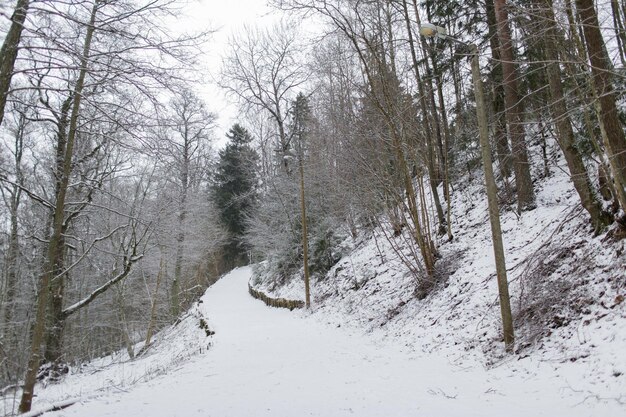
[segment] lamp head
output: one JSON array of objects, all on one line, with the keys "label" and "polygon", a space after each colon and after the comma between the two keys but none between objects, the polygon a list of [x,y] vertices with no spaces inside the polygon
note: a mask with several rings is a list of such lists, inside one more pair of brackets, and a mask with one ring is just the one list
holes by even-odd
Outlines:
[{"label": "lamp head", "polygon": [[445,38],[447,36],[446,29],[440,26],[437,26],[431,23],[424,23],[419,27],[419,31],[422,36],[427,37]]}]

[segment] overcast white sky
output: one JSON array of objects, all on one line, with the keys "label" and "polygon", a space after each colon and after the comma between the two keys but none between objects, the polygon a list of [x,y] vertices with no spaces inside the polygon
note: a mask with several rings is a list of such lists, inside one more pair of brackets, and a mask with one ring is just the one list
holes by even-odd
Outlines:
[{"label": "overcast white sky", "polygon": [[225,98],[223,92],[217,87],[213,81],[218,75],[222,57],[226,52],[227,41],[231,35],[242,29],[244,25],[270,25],[281,17],[281,12],[268,7],[265,0],[190,0],[187,16],[181,19],[180,24],[198,29],[208,27],[216,30],[207,46],[205,64],[211,74],[207,78],[207,83],[203,88],[202,92],[210,111],[218,114],[219,118],[216,133],[216,139],[221,140],[232,124],[236,121],[237,111],[236,107]]}]

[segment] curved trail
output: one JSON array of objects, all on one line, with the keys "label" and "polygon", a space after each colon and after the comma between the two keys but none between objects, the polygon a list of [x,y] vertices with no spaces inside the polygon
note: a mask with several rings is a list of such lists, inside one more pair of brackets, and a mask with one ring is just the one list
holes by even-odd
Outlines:
[{"label": "curved trail", "polygon": [[247,282],[250,275],[250,268],[240,268],[225,277],[208,290],[203,299],[203,307],[216,333],[213,346],[207,353],[197,356],[181,367],[146,383],[139,384],[127,392],[116,393],[77,404],[64,410],[45,415],[94,417],[107,416],[193,417],[320,416],[425,416],[498,416],[585,415],[582,409],[564,405],[542,387],[520,377],[499,378],[479,368],[461,370],[442,358],[405,354],[389,345],[382,346],[362,335],[350,334],[348,330],[332,328],[296,312],[269,308],[247,295]]}]

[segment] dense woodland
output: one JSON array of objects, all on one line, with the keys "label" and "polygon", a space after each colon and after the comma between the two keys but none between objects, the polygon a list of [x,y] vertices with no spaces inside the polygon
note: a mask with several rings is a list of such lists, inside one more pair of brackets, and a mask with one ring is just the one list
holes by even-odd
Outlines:
[{"label": "dense woodland", "polygon": [[[202,51],[211,42],[210,33],[173,33],[169,27],[181,6],[174,0],[85,0],[0,2],[3,41],[0,57],[0,247],[0,388],[25,385],[20,410],[29,411],[36,379],[58,379],[69,367],[123,348],[133,357],[148,349],[153,332],[174,321],[220,274],[235,266],[266,259],[275,276],[286,280],[303,267],[303,276],[323,276],[339,259],[339,242],[380,226],[414,276],[417,297],[426,297],[440,277],[438,244],[454,239],[456,226],[449,216],[460,176],[483,176],[480,109],[485,109],[499,208],[527,216],[537,207],[534,188],[557,168],[555,160],[563,158],[589,225],[585,233],[623,238],[626,228],[626,147],[623,100],[626,59],[626,2],[620,0],[436,1],[398,0],[274,0],[272,5],[286,17],[271,27],[248,27],[231,37],[216,80],[241,109],[239,122],[229,129],[223,149],[215,147],[214,113],[198,92]],[[513,344],[513,331],[504,284],[500,294],[506,344]],[[421,37],[419,28],[428,21],[445,28],[447,35]],[[472,80],[470,61],[477,51],[483,95]]]}]

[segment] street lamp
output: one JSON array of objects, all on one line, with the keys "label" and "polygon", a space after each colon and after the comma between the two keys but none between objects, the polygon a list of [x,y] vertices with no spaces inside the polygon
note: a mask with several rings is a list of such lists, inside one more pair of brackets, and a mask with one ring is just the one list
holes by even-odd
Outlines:
[{"label": "street lamp", "polygon": [[298,156],[292,150],[285,150],[282,157],[286,160],[293,159],[297,159],[299,165],[300,187],[301,216],[302,226],[303,263],[305,287],[305,302],[306,308],[310,308],[310,279],[308,263],[308,237],[306,213],[305,194],[304,172],[303,163],[303,156],[301,151]]},{"label": "street lamp", "polygon": [[471,57],[472,76],[473,80],[480,143],[483,167],[485,176],[489,215],[491,228],[496,268],[505,346],[508,351],[513,350],[514,334],[504,252],[497,196],[497,189],[492,164],[489,138],[488,125],[483,84],[480,72],[478,47],[472,43],[467,43],[448,35],[445,28],[429,23],[425,23],[420,26],[419,31],[422,36],[449,40],[464,45],[469,48]]},{"label": "street lamp", "polygon": [[[419,28],[420,34],[425,37],[433,37],[440,38],[444,39],[448,37],[446,29],[440,26],[437,26],[431,23],[423,23]],[[452,38],[450,39],[457,40]]]}]

